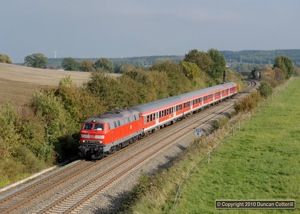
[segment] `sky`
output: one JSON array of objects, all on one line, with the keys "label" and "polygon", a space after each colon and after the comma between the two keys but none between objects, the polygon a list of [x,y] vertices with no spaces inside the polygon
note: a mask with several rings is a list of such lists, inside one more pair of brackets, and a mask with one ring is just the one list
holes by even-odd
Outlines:
[{"label": "sky", "polygon": [[81,58],[108,58],[165,55],[184,55],[194,48],[204,52],[210,49],[237,51],[247,50],[300,49],[300,0],[295,0],[0,0],[0,52],[8,55],[14,63],[22,63],[27,55],[35,53],[42,53],[49,58],[62,58],[66,57]]}]

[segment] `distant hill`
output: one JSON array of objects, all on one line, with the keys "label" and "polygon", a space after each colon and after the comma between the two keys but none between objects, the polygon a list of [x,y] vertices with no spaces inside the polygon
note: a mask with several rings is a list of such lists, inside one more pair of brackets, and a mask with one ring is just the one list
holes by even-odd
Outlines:
[{"label": "distant hill", "polygon": [[[273,64],[276,57],[283,55],[288,57],[292,59],[296,66],[300,66],[300,49],[290,49],[288,50],[254,50],[232,51],[220,51],[224,56],[227,64],[234,64],[238,63],[241,64],[243,63],[257,65]],[[176,55],[168,55],[164,56],[145,56],[135,57],[113,58],[109,58],[115,66],[127,64],[144,67],[148,67],[159,61],[168,60],[179,62],[179,61],[183,60],[184,56]],[[59,68],[61,67],[61,63],[64,58],[49,58],[48,67]],[[94,62],[99,58],[74,58],[75,60],[80,61],[87,60],[91,60]]]},{"label": "distant hill", "polygon": [[262,50],[255,50],[233,51],[221,51],[225,58],[227,63],[232,63],[236,62],[240,63],[259,64],[259,65],[270,64],[274,64],[274,59],[278,56],[286,56],[290,58],[291,58],[295,65],[300,66],[300,49],[296,49],[292,50],[268,50],[270,51]]}]

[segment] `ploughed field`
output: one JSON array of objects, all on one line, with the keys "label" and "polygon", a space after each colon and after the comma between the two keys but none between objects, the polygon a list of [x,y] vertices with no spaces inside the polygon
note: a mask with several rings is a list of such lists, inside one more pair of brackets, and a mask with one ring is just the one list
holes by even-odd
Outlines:
[{"label": "ploughed field", "polygon": [[80,85],[87,81],[90,77],[90,73],[86,72],[66,71],[55,70],[45,69],[39,69],[28,67],[8,64],[0,63],[0,106],[10,100],[16,107],[20,107],[28,102],[31,98],[34,92],[44,87],[52,87],[58,86],[60,80],[65,77],[70,77],[76,85]]}]

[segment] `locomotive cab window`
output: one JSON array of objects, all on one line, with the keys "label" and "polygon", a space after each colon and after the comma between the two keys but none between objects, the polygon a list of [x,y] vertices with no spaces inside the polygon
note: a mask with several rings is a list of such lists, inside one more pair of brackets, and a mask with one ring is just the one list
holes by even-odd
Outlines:
[{"label": "locomotive cab window", "polygon": [[94,125],[94,130],[98,130],[99,131],[104,130],[104,125],[100,123]]},{"label": "locomotive cab window", "polygon": [[93,124],[91,123],[85,123],[83,127],[84,130],[92,130]]}]

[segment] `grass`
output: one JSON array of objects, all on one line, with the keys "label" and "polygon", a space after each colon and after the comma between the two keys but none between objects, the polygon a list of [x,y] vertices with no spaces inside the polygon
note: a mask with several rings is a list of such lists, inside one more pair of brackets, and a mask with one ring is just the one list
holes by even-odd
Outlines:
[{"label": "grass", "polygon": [[[300,83],[300,78],[296,78],[289,85],[286,90],[282,91],[273,99],[268,100],[242,127],[240,131],[235,132],[235,135],[224,139],[222,144],[212,154],[209,162],[201,160],[203,155],[194,148],[186,154],[184,159],[170,169],[158,175],[155,179],[162,181],[157,183],[155,188],[153,187],[139,199],[137,203],[131,208],[133,213],[238,213],[273,213],[275,210],[215,210],[215,199],[234,199],[238,200],[263,199],[295,199],[299,204],[300,190]],[[181,182],[180,195],[175,205],[174,203],[175,195]],[[281,213],[286,213],[293,212],[293,210],[280,210]],[[185,173],[191,169],[193,169],[187,178]]]}]

